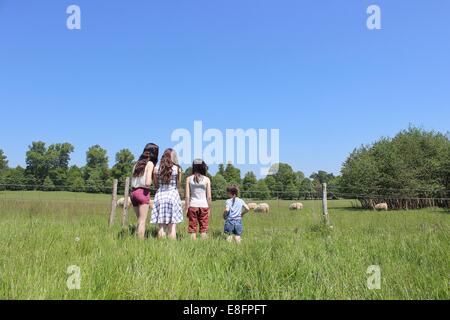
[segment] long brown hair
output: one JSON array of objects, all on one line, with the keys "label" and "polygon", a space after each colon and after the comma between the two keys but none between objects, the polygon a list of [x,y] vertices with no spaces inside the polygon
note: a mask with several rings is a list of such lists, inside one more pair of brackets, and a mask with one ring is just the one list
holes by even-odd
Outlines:
[{"label": "long brown hair", "polygon": [[148,143],[145,147],[138,161],[135,166],[134,172],[133,173],[133,177],[140,177],[144,175],[145,169],[149,161],[156,165],[158,161],[159,149],[157,145],[153,143]]},{"label": "long brown hair", "polygon": [[173,168],[174,165],[180,168],[180,167],[177,160],[176,152],[174,149],[170,148],[165,150],[162,157],[161,156],[161,161],[159,169],[159,173],[161,181],[165,184],[169,184],[171,180]]}]

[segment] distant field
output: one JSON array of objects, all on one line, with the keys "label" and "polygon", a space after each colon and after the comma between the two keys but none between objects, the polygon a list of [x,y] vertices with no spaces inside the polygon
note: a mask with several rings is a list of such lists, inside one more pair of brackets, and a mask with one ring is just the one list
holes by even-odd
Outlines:
[{"label": "distant field", "polygon": [[[350,200],[329,201],[333,229],[325,228],[321,223],[321,201],[302,201],[306,208],[298,213],[287,210],[291,201],[269,201],[272,210],[270,214],[250,214],[244,218],[245,233],[243,243],[239,246],[225,242],[222,235],[222,200],[213,204],[210,240],[194,242],[188,238],[186,221],[181,225],[179,241],[157,240],[153,237],[154,228],[149,225],[149,239],[140,242],[119,227],[120,211],[114,228],[106,227],[111,196],[63,192],[0,192],[0,299],[449,299],[450,233],[450,216],[448,211],[437,209],[395,212],[371,212],[352,208]],[[380,265],[382,276],[381,290],[368,290],[366,269],[372,265]],[[80,266],[82,275],[81,290],[67,290],[67,268],[72,265]],[[131,223],[136,223],[131,211]]]}]

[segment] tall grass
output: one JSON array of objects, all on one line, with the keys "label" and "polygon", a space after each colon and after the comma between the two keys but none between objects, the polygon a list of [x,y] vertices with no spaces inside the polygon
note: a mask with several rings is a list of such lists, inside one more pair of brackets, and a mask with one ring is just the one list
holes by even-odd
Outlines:
[{"label": "tall grass", "polygon": [[[111,229],[107,227],[109,198],[105,196],[78,195],[49,193],[37,198],[35,193],[8,194],[2,193],[0,197],[0,299],[445,299],[449,299],[450,233],[450,217],[447,211],[435,209],[393,212],[372,212],[353,209],[349,201],[332,201],[329,208],[334,229],[324,227],[321,223],[320,202],[306,201],[304,211],[290,212],[288,202],[271,202],[272,212],[266,215],[249,214],[244,220],[245,232],[241,246],[223,240],[222,202],[214,203],[209,240],[195,242],[188,239],[186,221],[180,227],[179,240],[155,240],[153,227],[149,226],[149,238],[141,242],[127,232],[123,232],[118,224]],[[366,269],[372,265],[380,265],[382,274],[382,290],[368,290]],[[81,290],[68,290],[66,283],[68,277],[67,268],[72,265],[80,266],[82,274]]]}]

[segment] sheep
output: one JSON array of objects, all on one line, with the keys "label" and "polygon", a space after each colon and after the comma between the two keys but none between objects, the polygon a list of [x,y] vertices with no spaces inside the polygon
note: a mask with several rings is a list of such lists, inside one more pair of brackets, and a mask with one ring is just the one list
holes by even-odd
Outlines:
[{"label": "sheep", "polygon": [[258,205],[255,203],[249,203],[248,206],[250,210],[255,210],[256,209]]},{"label": "sheep", "polygon": [[262,203],[258,205],[254,210],[255,212],[262,213],[269,213],[270,209],[270,206],[266,203]]},{"label": "sheep", "polygon": [[303,204],[301,203],[294,203],[290,205],[289,210],[302,210],[303,208]]},{"label": "sheep", "polygon": [[[118,199],[117,202],[117,206],[124,207],[125,203],[125,198],[121,197],[123,198]],[[128,207],[132,206],[132,203],[130,198],[128,198]]]},{"label": "sheep", "polygon": [[388,211],[388,204],[386,203],[380,203],[376,205],[375,205],[374,209],[378,211]]}]

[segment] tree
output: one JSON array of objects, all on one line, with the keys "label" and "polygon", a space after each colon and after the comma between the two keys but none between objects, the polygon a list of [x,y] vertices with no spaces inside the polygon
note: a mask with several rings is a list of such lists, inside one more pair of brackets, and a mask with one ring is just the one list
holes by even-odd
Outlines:
[{"label": "tree", "polygon": [[282,198],[285,199],[291,200],[296,199],[299,197],[299,191],[297,186],[295,183],[291,183],[286,186],[285,192]]},{"label": "tree", "polygon": [[312,179],[316,181],[320,184],[327,183],[331,180],[334,179],[334,175],[331,173],[327,173],[326,171],[320,170],[319,171],[314,173],[309,177]]},{"label": "tree", "polygon": [[[402,131],[393,138],[383,138],[371,145],[355,149],[346,160],[341,170],[341,177],[337,180],[339,193],[344,197],[357,197],[365,208],[372,208],[376,202],[387,202],[391,209],[406,209],[427,207],[432,205],[448,207],[450,203],[444,199],[450,197],[448,181],[450,150],[450,141],[448,135],[427,131],[415,127],[411,127],[406,130]],[[435,197],[433,201],[428,200]]]},{"label": "tree", "polygon": [[219,164],[218,169],[218,174],[220,174],[223,178],[225,175],[225,169],[224,164]]},{"label": "tree", "polygon": [[70,159],[70,154],[74,151],[74,147],[69,143],[53,144],[46,148],[45,143],[41,141],[32,142],[32,144],[26,154],[26,173],[29,184],[37,184],[42,185],[47,177],[56,185],[61,186],[66,184],[67,172]]},{"label": "tree", "polygon": [[268,200],[270,197],[270,191],[265,181],[266,180],[259,180],[254,188],[254,194],[256,199],[261,200]]},{"label": "tree", "polygon": [[8,161],[6,156],[3,151],[3,150],[0,149],[0,171],[4,170],[8,168]]},{"label": "tree", "polygon": [[115,159],[115,163],[111,170],[111,174],[112,178],[117,179],[122,183],[125,181],[126,177],[130,177],[132,173],[134,159],[134,155],[132,153],[129,149],[123,149],[116,153]]},{"label": "tree", "polygon": [[242,182],[243,195],[248,198],[254,198],[255,196],[254,192],[256,185],[258,181],[256,175],[251,171],[246,173]]},{"label": "tree", "polygon": [[49,164],[47,160],[45,143],[41,141],[32,142],[32,143],[29,147],[29,149],[26,154],[26,167],[25,174],[30,177],[29,181],[33,181],[35,183],[42,184],[45,178],[47,177],[49,168]]},{"label": "tree", "polygon": [[95,146],[90,147],[86,153],[86,164],[84,172],[86,183],[87,190],[90,192],[101,192],[105,191],[105,186],[109,177],[108,160],[107,151],[98,145],[93,145]]},{"label": "tree", "polygon": [[223,176],[228,184],[235,184],[239,186],[240,186],[241,182],[241,173],[239,169],[233,166],[233,164],[229,163],[228,163],[225,169],[224,176]]},{"label": "tree", "polygon": [[3,170],[0,174],[0,184],[1,184],[0,188],[4,190],[26,190],[27,188],[26,186],[27,182],[25,176],[25,169],[19,166],[15,168],[10,168]]},{"label": "tree", "polygon": [[47,176],[44,180],[43,185],[43,190],[46,191],[53,191],[55,190],[55,186],[53,182],[50,178],[50,177]]},{"label": "tree", "polygon": [[278,197],[282,199],[291,199],[292,197],[293,186],[296,188],[297,176],[290,165],[284,163],[280,163],[273,166],[272,167],[269,172],[270,173],[265,180],[267,185],[271,191],[272,197]]},{"label": "tree", "polygon": [[78,167],[74,165],[70,167],[67,173],[67,184],[69,188],[70,191],[75,192],[84,192],[85,190],[85,181],[83,177],[83,170]]},{"label": "tree", "polygon": [[90,147],[86,153],[86,166],[89,168],[108,168],[108,162],[107,151],[104,149],[99,145],[95,145]]},{"label": "tree", "polygon": [[212,196],[213,200],[219,200],[224,199],[226,198],[226,194],[227,182],[223,176],[218,173],[213,177],[212,178],[211,182],[212,192]]},{"label": "tree", "polygon": [[307,178],[305,178],[298,184],[299,196],[304,198],[305,200],[310,199],[317,197],[316,191],[314,187],[313,181]]},{"label": "tree", "polygon": [[67,170],[69,166],[70,158],[70,154],[73,153],[74,149],[73,145],[69,143],[59,143],[57,144],[53,144],[49,146],[47,152],[46,150],[47,159],[50,163],[50,169],[62,169]]}]

